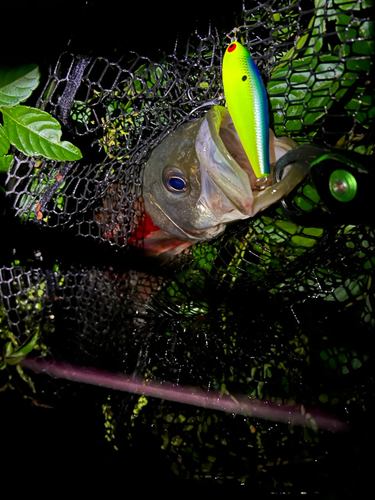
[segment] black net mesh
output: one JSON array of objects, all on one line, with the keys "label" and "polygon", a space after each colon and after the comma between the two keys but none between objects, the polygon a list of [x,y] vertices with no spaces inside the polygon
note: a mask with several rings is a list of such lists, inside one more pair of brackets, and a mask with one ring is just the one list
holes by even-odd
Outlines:
[{"label": "black net mesh", "polygon": [[[374,34],[372,1],[286,1],[249,3],[238,17],[238,26],[212,26],[207,35],[192,34],[186,46],[178,44],[173,54],[156,60],[131,53],[114,62],[103,57],[62,54],[47,76],[36,105],[61,121],[65,136],[82,149],[82,161],[62,162],[26,157],[18,153],[7,178],[2,225],[18,235],[1,243],[1,338],[20,347],[36,336],[38,353],[59,361],[235,395],[241,394],[275,403],[321,410],[351,424],[350,436],[321,430],[312,419],[301,427],[164,401],[50,379],[19,371],[24,380],[16,382],[26,394],[36,387],[35,399],[56,406],[76,403],[81,398],[104,419],[103,436],[121,451],[142,445],[163,450],[167,465],[179,478],[228,483],[256,484],[275,490],[319,490],[339,481],[343,489],[356,484],[349,473],[345,480],[339,478],[359,461],[364,472],[374,463],[360,455],[372,433],[374,379],[372,338],[374,330],[374,225],[329,220],[329,224],[320,224],[324,208],[316,188],[308,179],[292,193],[294,208],[309,216],[307,225],[286,217],[280,206],[275,204],[255,217],[229,226],[221,237],[196,244],[162,265],[142,255],[142,186],[144,166],[153,148],[181,124],[204,115],[213,104],[225,104],[221,76],[222,55],[233,35],[250,50],[265,80],[271,109],[271,126],[277,136],[288,136],[300,144],[314,143],[371,156],[374,140]],[[15,367],[9,366],[0,373],[3,386]]]}]

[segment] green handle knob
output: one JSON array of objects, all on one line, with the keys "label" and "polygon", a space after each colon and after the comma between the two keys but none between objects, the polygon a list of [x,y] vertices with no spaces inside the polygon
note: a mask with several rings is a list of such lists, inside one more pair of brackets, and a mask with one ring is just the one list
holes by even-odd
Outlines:
[{"label": "green handle knob", "polygon": [[346,170],[342,169],[337,170],[333,171],[329,178],[329,188],[331,193],[338,201],[345,202],[351,201],[356,196],[357,192],[357,182],[355,178],[351,173]]}]

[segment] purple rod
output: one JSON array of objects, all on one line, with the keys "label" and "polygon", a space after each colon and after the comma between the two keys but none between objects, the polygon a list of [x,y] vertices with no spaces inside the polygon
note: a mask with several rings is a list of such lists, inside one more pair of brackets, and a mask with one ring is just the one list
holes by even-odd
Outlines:
[{"label": "purple rod", "polygon": [[65,379],[77,382],[90,384],[98,386],[167,400],[241,415],[294,425],[314,427],[335,432],[348,431],[348,424],[331,415],[325,414],[317,410],[307,411],[301,403],[293,406],[282,404],[278,404],[241,395],[222,395],[218,392],[205,391],[195,387],[189,387],[158,381],[146,381],[140,378],[103,371],[92,368],[73,366],[67,363],[61,363],[40,359],[26,359],[21,362],[22,367],[38,373],[45,373],[52,377]]}]

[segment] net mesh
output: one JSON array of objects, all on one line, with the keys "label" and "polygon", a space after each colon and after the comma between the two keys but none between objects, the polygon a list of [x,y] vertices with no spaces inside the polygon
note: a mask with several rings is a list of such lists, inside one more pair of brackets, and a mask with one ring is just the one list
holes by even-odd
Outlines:
[{"label": "net mesh", "polygon": [[[310,216],[308,226],[292,222],[276,204],[250,220],[233,224],[217,239],[196,244],[162,265],[142,256],[142,236],[128,244],[144,217],[141,205],[143,169],[152,149],[182,123],[201,117],[215,104],[225,105],[221,76],[221,62],[226,46],[234,36],[249,49],[265,80],[271,109],[271,125],[277,136],[289,136],[300,144],[315,143],[371,155],[374,141],[374,99],[372,2],[341,0],[306,2],[298,1],[256,2],[243,9],[238,27],[212,26],[206,36],[193,33],[186,46],[177,45],[173,54],[156,61],[131,53],[114,63],[106,58],[63,53],[50,71],[36,105],[60,120],[65,134],[83,151],[83,160],[66,163],[17,155],[7,179],[3,228],[16,227],[17,238],[2,242],[1,282],[1,338],[21,347],[36,335],[38,349],[51,359],[190,386],[228,394],[242,394],[268,401],[321,409],[351,423],[360,443],[369,435],[373,394],[374,268],[374,226],[362,224],[318,224],[323,205],[316,189],[308,180],[293,192],[294,205]],[[87,405],[103,415],[105,439],[121,449],[146,442],[161,447],[173,472],[180,478],[219,482],[254,483],[274,489],[324,488],[337,474],[333,461],[360,460],[346,437],[318,429],[312,418],[304,428],[101,389],[93,391],[75,384],[53,381],[60,396],[58,404],[50,394],[52,404],[59,405],[64,396],[71,404],[88,392]],[[26,391],[52,382],[23,373]],[[12,368],[0,372],[4,385]]]}]

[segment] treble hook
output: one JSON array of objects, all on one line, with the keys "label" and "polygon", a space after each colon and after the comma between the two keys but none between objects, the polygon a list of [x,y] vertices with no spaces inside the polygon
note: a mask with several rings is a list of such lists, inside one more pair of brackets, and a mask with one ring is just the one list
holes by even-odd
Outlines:
[{"label": "treble hook", "polygon": [[[220,103],[220,102],[224,100],[224,98],[223,94],[220,94],[218,97],[210,101],[206,102],[195,108],[190,112],[188,116],[190,117],[191,115],[200,109],[204,107],[215,105],[219,105]],[[190,91],[190,89],[189,88],[188,95]],[[192,100],[190,96],[189,94],[189,98]]]},{"label": "treble hook", "polygon": [[[238,40],[237,34],[240,30],[240,28],[236,27],[234,28],[229,32],[230,33],[225,36],[230,38],[230,44]],[[231,33],[233,33],[233,36],[231,36]]]}]

